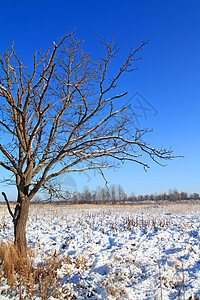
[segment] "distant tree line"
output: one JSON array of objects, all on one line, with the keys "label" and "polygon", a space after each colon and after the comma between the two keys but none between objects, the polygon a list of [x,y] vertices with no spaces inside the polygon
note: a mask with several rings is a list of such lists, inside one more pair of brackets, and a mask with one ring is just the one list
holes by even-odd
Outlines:
[{"label": "distant tree line", "polygon": [[[56,199],[56,203],[77,204],[123,204],[142,203],[146,203],[175,202],[200,201],[200,194],[196,193],[179,192],[175,189],[171,190],[171,188],[168,193],[139,195],[137,196],[132,193],[132,194],[128,196],[120,185],[113,185],[109,188],[105,187],[98,187],[96,190],[90,191],[88,187],[85,187],[82,192],[72,191],[65,191],[65,199]],[[41,198],[37,196],[33,202],[42,202]]]},{"label": "distant tree line", "polygon": [[141,202],[139,203],[146,202],[153,202],[157,203],[162,202],[172,202],[191,201],[199,201],[200,199],[200,195],[197,193],[190,193],[190,194],[186,192],[178,192],[176,189],[172,190],[170,189],[168,193],[156,194],[158,193],[147,195],[149,194],[143,195],[137,195],[139,196],[132,195],[128,197],[128,201],[132,203],[137,202]]}]

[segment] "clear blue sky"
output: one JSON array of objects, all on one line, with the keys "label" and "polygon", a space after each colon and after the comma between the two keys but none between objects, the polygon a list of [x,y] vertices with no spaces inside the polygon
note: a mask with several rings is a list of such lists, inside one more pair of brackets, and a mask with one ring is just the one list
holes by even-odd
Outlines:
[{"label": "clear blue sky", "polygon": [[[20,56],[26,64],[32,64],[34,49],[40,49],[44,50],[52,45],[52,41],[64,36],[68,32],[76,28],[78,38],[85,40],[85,49],[95,55],[100,55],[99,40],[95,33],[94,29],[100,34],[110,39],[114,36],[121,49],[119,58],[115,62],[120,62],[122,57],[127,53],[132,45],[138,45],[143,40],[151,40],[144,50],[145,57],[139,66],[139,70],[130,74],[121,82],[122,88],[128,91],[127,102],[137,92],[139,92],[139,101],[148,109],[146,117],[142,114],[139,120],[141,126],[154,128],[154,133],[150,136],[152,145],[172,147],[174,154],[186,156],[185,158],[172,160],[163,168],[153,163],[147,173],[139,166],[132,164],[125,164],[116,172],[110,170],[106,172],[106,177],[111,184],[121,184],[127,192],[134,192],[138,194],[168,192],[169,188],[176,188],[180,191],[200,193],[200,160],[199,156],[200,144],[199,134],[200,92],[200,1],[169,0],[165,1],[156,0],[92,1],[41,0],[27,1],[1,0],[1,9],[0,27],[1,31],[0,48],[1,53],[9,48],[13,40]],[[100,184],[104,185],[102,178],[97,174],[92,172],[72,177],[74,183],[79,190],[86,184],[92,189]],[[138,98],[133,98],[133,105],[138,106]],[[138,114],[143,113],[140,109],[136,108]]]}]

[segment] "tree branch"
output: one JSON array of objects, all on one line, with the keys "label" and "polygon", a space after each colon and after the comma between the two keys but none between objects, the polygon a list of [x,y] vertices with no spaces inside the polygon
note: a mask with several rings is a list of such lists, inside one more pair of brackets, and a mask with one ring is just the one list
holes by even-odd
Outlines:
[{"label": "tree branch", "polygon": [[14,220],[15,217],[10,207],[10,205],[6,195],[5,192],[2,192],[2,194],[6,202],[8,210],[13,220]]}]

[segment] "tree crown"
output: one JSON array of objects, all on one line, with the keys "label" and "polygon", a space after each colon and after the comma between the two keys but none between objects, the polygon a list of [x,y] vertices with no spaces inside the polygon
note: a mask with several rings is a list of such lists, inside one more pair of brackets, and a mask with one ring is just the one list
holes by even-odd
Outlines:
[{"label": "tree crown", "polygon": [[[140,54],[147,42],[143,41],[137,49],[132,48],[116,74],[112,77],[108,76],[109,69],[113,58],[119,50],[114,42],[108,44],[105,39],[100,37],[106,51],[104,55],[96,63],[92,60],[91,56],[85,53],[81,46],[81,42],[76,39],[74,34],[68,34],[61,40],[53,45],[53,49],[49,48],[43,56],[35,52],[32,69],[25,66],[15,51],[13,45],[0,59],[1,72],[0,81],[0,121],[1,139],[0,148],[1,156],[0,165],[15,175],[17,188],[22,186],[31,200],[40,188],[48,190],[51,194],[54,192],[58,193],[60,189],[48,184],[50,180],[64,173],[80,171],[91,169],[97,169],[103,174],[103,168],[113,167],[114,161],[118,162],[131,161],[141,164],[144,168],[148,168],[148,164],[143,160],[143,154],[148,154],[156,163],[160,159],[169,159],[173,157],[171,150],[163,149],[158,150],[148,145],[142,137],[151,130],[135,128],[134,117],[130,110],[130,106],[123,106],[123,98],[127,93],[116,94],[117,84],[123,73],[134,71],[134,63],[143,58]],[[115,102],[120,101],[120,108],[116,109]],[[82,162],[86,162],[83,167]]]}]

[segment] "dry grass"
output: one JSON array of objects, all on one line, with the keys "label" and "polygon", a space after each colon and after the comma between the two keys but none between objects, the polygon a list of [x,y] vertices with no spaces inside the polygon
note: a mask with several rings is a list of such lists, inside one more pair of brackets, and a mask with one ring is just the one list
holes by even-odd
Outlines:
[{"label": "dry grass", "polygon": [[60,297],[60,288],[61,286],[60,279],[57,275],[57,271],[61,266],[62,262],[60,257],[55,253],[38,266],[35,268],[33,264],[34,258],[30,251],[26,258],[22,257],[13,244],[0,243],[0,282],[6,279],[7,283],[10,287],[5,292],[5,293],[9,292],[13,296],[20,296],[20,299],[32,299],[36,295],[43,299],[47,299],[52,296],[59,299]]},{"label": "dry grass", "polygon": [[33,266],[30,258],[29,257],[25,258],[23,258],[17,250],[17,249],[14,244],[1,243],[0,246],[0,252],[1,268],[5,276],[8,280],[8,284],[12,286],[13,285],[15,284],[16,280],[15,274],[17,274],[21,277],[28,279],[33,271]]},{"label": "dry grass", "polygon": [[59,257],[55,252],[54,255],[49,257],[45,262],[39,265],[34,274],[35,276],[35,282],[38,283],[39,292],[42,299],[48,299],[48,297],[52,296],[56,298],[59,298],[60,294],[60,288],[61,286],[60,279],[57,275],[57,270],[61,267],[62,263],[62,261],[60,257]]}]

